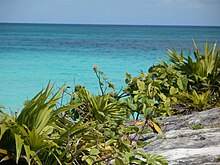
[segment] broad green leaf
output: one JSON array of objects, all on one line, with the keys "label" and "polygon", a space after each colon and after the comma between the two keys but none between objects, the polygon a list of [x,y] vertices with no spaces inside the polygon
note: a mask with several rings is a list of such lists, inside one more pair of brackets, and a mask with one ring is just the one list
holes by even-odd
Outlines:
[{"label": "broad green leaf", "polygon": [[87,157],[86,162],[90,165],[94,164],[93,163],[92,159],[88,158]]},{"label": "broad green leaf", "polygon": [[104,132],[105,136],[112,138],[115,136],[115,132],[114,132],[110,130],[107,130]]},{"label": "broad green leaf", "polygon": [[177,80],[177,84],[180,89],[184,91],[188,90],[187,89],[188,81],[188,79],[183,77],[179,77]]},{"label": "broad green leaf", "polygon": [[172,86],[170,89],[169,94],[170,92],[170,95],[176,94],[178,92],[178,88],[176,88]]},{"label": "broad green leaf", "polygon": [[138,78],[137,83],[138,88],[140,91],[144,91],[146,88],[145,89],[145,84],[142,80],[141,82]]},{"label": "broad green leaf", "polygon": [[99,154],[101,152],[96,148],[92,148],[89,152],[90,155],[94,155],[94,156]]},{"label": "broad green leaf", "polygon": [[81,160],[84,161],[89,157],[86,155],[84,155]]},{"label": "broad green leaf", "polygon": [[166,101],[166,97],[167,98],[163,93],[160,93],[159,95],[162,100],[165,101]]},{"label": "broad green leaf", "polygon": [[149,99],[147,100],[148,106],[153,107],[155,103],[153,99]]}]

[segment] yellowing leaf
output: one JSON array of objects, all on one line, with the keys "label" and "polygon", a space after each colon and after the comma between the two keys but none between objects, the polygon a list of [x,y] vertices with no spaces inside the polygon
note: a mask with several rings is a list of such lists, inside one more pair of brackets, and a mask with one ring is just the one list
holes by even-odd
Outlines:
[{"label": "yellowing leaf", "polygon": [[7,150],[3,149],[0,148],[0,154],[8,155],[7,154]]},{"label": "yellowing leaf", "polygon": [[134,97],[134,101],[137,102],[138,101],[138,97],[140,96],[136,95]]},{"label": "yellowing leaf", "polygon": [[163,134],[162,130],[160,128],[156,123],[152,122],[151,122],[154,128],[159,134]]},{"label": "yellowing leaf", "polygon": [[111,146],[107,146],[106,145],[105,150],[112,150],[112,147]]},{"label": "yellowing leaf", "polygon": [[148,121],[147,125],[148,124],[152,129],[154,126],[151,121]]},{"label": "yellowing leaf", "polygon": [[143,125],[144,123],[144,121],[142,120],[135,122],[135,126]]}]

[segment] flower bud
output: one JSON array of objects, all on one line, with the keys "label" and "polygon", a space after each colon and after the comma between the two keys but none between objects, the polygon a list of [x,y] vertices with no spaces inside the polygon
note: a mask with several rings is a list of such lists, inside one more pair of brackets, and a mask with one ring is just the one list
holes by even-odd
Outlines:
[{"label": "flower bud", "polygon": [[96,65],[94,65],[93,68],[94,71],[98,69],[98,66]]}]

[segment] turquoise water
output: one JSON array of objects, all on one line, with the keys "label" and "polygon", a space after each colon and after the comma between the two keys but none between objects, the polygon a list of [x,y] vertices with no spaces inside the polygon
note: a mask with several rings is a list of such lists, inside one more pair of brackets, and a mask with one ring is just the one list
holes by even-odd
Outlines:
[{"label": "turquoise water", "polygon": [[95,94],[98,90],[98,85],[97,80],[92,69],[92,65],[98,65],[100,70],[104,71],[111,82],[115,84],[118,89],[124,85],[125,73],[128,72],[135,76],[140,73],[140,70],[147,71],[149,66],[156,63],[161,59],[165,59],[166,52],[167,48],[173,48],[179,50],[182,48],[185,50],[192,50],[192,39],[196,40],[198,44],[202,46],[205,41],[213,42],[217,40],[220,41],[220,27],[186,27],[164,26],[130,26],[96,25],[74,25],[42,24],[0,24],[0,105],[4,105],[7,111],[21,109],[25,99],[30,99],[50,81],[60,87],[65,82],[73,89],[74,84],[82,84]]}]

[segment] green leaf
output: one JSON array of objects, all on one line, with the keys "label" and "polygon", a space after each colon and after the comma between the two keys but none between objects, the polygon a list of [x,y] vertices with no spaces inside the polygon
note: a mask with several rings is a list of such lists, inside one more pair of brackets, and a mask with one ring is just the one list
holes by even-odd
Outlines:
[{"label": "green leaf", "polygon": [[52,152],[53,155],[56,159],[59,164],[59,165],[63,165],[62,164],[59,158],[53,153]]},{"label": "green leaf", "polygon": [[178,92],[178,88],[176,88],[172,86],[170,89],[169,94],[170,92],[170,95],[176,94]]},{"label": "green leaf", "polygon": [[175,71],[172,66],[169,66],[167,69],[168,74],[173,74],[174,71],[175,73]]},{"label": "green leaf", "polygon": [[18,164],[19,159],[21,154],[23,143],[23,141],[25,140],[21,139],[21,135],[19,135],[15,134],[15,138],[16,148],[16,163]]},{"label": "green leaf", "polygon": [[96,148],[92,148],[89,152],[90,155],[94,155],[94,156],[99,154],[101,152]]},{"label": "green leaf", "polygon": [[92,159],[88,159],[90,158],[86,159],[86,162],[90,165],[94,164],[93,163]]},{"label": "green leaf", "polygon": [[81,103],[77,103],[77,104],[66,106],[59,108],[53,112],[53,116],[60,114],[66,111],[70,110],[79,106],[83,104]]},{"label": "green leaf", "polygon": [[141,82],[138,78],[137,83],[138,88],[140,91],[144,91],[146,88],[145,89],[145,84],[142,80]]},{"label": "green leaf", "polygon": [[143,105],[142,111],[144,115],[145,117],[147,113],[146,109],[147,111],[146,106],[146,104],[143,104]]},{"label": "green leaf", "polygon": [[139,98],[139,96],[137,95],[134,96],[134,101],[137,102]]},{"label": "green leaf", "polygon": [[10,129],[4,125],[0,125],[0,141],[2,137],[6,130]]},{"label": "green leaf", "polygon": [[122,159],[116,157],[115,160],[115,165],[125,165]]},{"label": "green leaf", "polygon": [[104,133],[106,137],[114,138],[113,137],[115,136],[115,132],[114,132],[110,130],[106,130]]},{"label": "green leaf", "polygon": [[183,77],[179,77],[177,80],[177,84],[180,89],[184,91],[188,90],[187,89],[188,81],[188,79]]},{"label": "green leaf", "polygon": [[106,144],[104,145],[108,146],[112,144],[117,142],[117,141],[113,139],[110,139],[104,143]]},{"label": "green leaf", "polygon": [[137,108],[137,104],[134,104],[130,102],[128,102],[128,104],[129,108],[130,108],[135,111]]},{"label": "green leaf", "polygon": [[148,106],[153,107],[155,103],[153,99],[149,99],[147,100]]},{"label": "green leaf", "polygon": [[163,101],[166,101],[166,97],[167,98],[163,93],[160,93],[159,96]]},{"label": "green leaf", "polygon": [[31,164],[31,160],[30,157],[31,153],[30,146],[26,145],[24,145],[24,148],[26,153],[26,157],[28,164],[29,165]]}]

